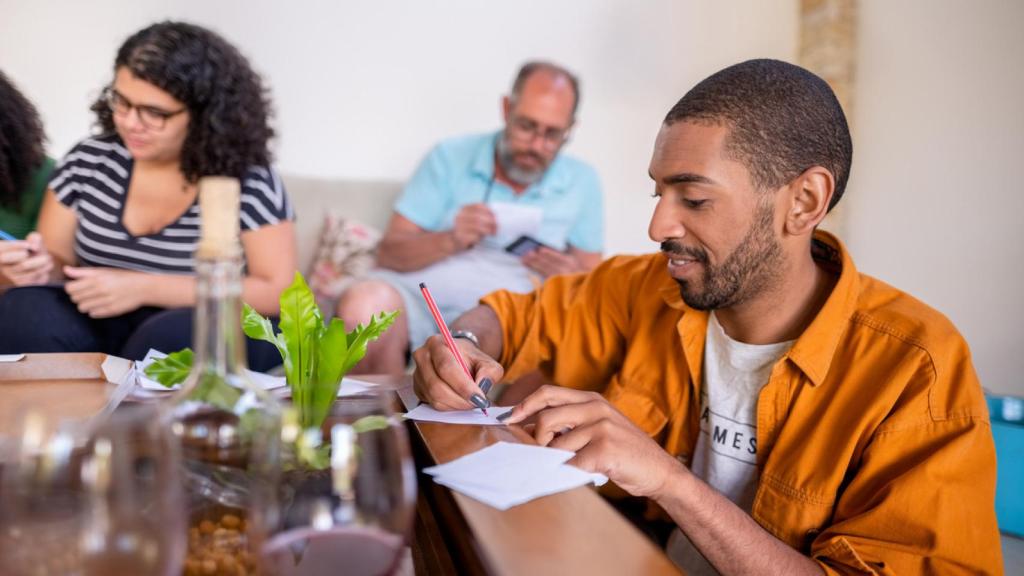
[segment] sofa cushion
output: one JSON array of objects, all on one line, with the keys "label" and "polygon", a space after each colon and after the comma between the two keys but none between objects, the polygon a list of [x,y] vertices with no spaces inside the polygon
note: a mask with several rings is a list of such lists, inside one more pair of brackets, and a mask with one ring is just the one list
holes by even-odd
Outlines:
[{"label": "sofa cushion", "polygon": [[354,219],[341,216],[332,210],[325,217],[319,245],[316,251],[311,269],[307,275],[308,283],[325,318],[332,316],[338,299],[343,292],[354,282],[365,275],[375,264],[375,249],[380,237],[380,232]]},{"label": "sofa cushion", "polygon": [[290,175],[283,175],[285,185],[295,208],[299,270],[309,277],[315,252],[318,246],[326,215],[332,212],[343,218],[355,220],[378,230],[384,230],[392,212],[392,207],[403,186],[399,181],[370,181],[321,179]]}]

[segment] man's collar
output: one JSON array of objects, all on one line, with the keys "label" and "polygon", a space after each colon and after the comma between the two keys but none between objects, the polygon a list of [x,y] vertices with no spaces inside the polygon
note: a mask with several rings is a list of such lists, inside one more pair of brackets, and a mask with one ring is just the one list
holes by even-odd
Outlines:
[{"label": "man's collar", "polygon": [[821,384],[828,373],[838,345],[856,308],[860,290],[860,277],[850,256],[838,238],[827,232],[818,229],[813,236],[812,252],[816,260],[825,263],[830,262],[841,267],[839,277],[828,298],[811,323],[799,337],[787,355],[808,377],[814,386]]},{"label": "man's collar", "polygon": [[501,135],[501,131],[490,135],[487,141],[487,145],[480,146],[474,159],[471,168],[471,172],[482,179],[488,181],[494,176],[495,170],[495,160],[497,140]]},{"label": "man's collar", "polygon": [[[814,387],[822,382],[830,369],[833,357],[850,318],[854,313],[859,295],[859,275],[849,254],[838,239],[830,233],[819,230],[814,233],[812,249],[815,259],[821,262],[831,262],[840,268],[839,277],[828,298],[811,323],[798,338],[786,356],[806,374]],[[678,285],[665,271],[665,284],[658,291],[669,307],[684,311],[684,319],[688,316],[701,320],[693,326],[706,326],[707,312],[694,310],[686,305],[682,299]]]}]

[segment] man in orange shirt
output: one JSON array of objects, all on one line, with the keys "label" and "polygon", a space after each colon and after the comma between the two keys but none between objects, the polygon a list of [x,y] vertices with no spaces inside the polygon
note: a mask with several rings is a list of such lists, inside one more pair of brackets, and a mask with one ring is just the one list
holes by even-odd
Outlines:
[{"label": "man in orange shirt", "polygon": [[650,167],[657,200],[648,232],[663,254],[611,258],[589,274],[554,277],[534,294],[493,293],[452,325],[476,379],[468,379],[437,336],[416,351],[416,393],[438,409],[463,409],[490,382],[539,367],[560,386],[542,387],[514,408],[506,423],[532,422],[537,443],[576,452],[574,465],[604,474],[629,493],[650,498],[676,521],[666,552],[689,573],[790,574],[1001,573],[1000,544],[994,511],[995,455],[983,396],[964,340],[946,318],[910,296],[858,272],[838,239],[815,229],[845,190],[853,148],[843,111],[826,83],[806,70],[780,61],[755,60],[728,67],[701,82],[672,107],[658,135]]}]

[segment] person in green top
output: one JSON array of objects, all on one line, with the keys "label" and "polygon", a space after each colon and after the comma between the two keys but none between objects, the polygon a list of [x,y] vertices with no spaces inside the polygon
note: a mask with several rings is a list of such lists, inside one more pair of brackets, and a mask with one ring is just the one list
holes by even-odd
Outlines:
[{"label": "person in green top", "polygon": [[[0,71],[0,261],[11,251],[24,251],[24,242],[5,242],[5,240],[26,238],[35,228],[43,197],[50,175],[54,168],[54,161],[45,155],[44,146],[45,134],[37,111],[30,101],[20,92],[4,73]],[[8,284],[13,281],[0,273],[0,284]]]},{"label": "person in green top", "polygon": [[4,73],[0,71],[0,229],[18,239],[25,238],[34,228],[49,177],[54,168],[54,161],[46,156],[43,145],[45,136],[37,110]]}]

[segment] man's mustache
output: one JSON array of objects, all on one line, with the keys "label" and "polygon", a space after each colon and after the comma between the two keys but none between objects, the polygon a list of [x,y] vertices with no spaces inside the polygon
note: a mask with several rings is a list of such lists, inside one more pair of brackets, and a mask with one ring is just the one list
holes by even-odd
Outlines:
[{"label": "man's mustache", "polygon": [[672,240],[667,240],[660,243],[661,251],[670,257],[677,257],[695,260],[699,262],[706,262],[707,257],[706,253],[703,249],[687,247],[676,241]]},{"label": "man's mustache", "polygon": [[516,155],[523,157],[528,157],[532,158],[542,165],[547,161],[542,156],[532,151],[526,152],[521,152]]}]

